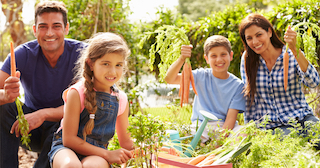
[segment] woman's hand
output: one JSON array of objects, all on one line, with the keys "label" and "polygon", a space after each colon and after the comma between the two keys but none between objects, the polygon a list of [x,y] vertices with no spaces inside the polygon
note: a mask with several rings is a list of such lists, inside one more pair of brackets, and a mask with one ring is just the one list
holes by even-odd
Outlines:
[{"label": "woman's hand", "polygon": [[297,33],[293,30],[292,31],[291,26],[288,26],[287,31],[286,31],[284,36],[284,40],[288,45],[291,50],[295,56],[297,55],[296,40]]}]

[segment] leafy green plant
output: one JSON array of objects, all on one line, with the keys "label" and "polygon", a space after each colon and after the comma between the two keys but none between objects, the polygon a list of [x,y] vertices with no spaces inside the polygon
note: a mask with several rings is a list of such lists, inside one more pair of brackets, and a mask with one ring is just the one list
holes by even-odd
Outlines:
[{"label": "leafy green plant", "polygon": [[164,77],[165,78],[167,70],[173,62],[177,60],[179,58],[181,50],[181,45],[189,45],[190,43],[188,38],[186,34],[184,33],[186,32],[183,28],[179,28],[175,26],[171,25],[165,25],[158,28],[158,29],[153,32],[147,32],[139,43],[140,48],[142,48],[144,43],[154,34],[156,34],[156,39],[155,43],[151,45],[151,47],[149,51],[149,67],[152,72],[153,68],[153,65],[156,58],[156,54],[157,52],[160,56],[161,60],[159,64],[158,65],[160,73],[160,77],[159,80],[163,82]]},{"label": "leafy green plant", "polygon": [[157,154],[158,150],[162,147],[162,141],[165,135],[165,127],[163,122],[157,117],[153,117],[150,115],[145,115],[140,112],[139,112],[134,116],[130,116],[129,119],[129,125],[128,130],[131,134],[131,136],[134,140],[134,142],[135,148],[139,148],[139,153],[135,154],[134,162],[136,167],[139,168],[145,167],[147,168],[151,168],[154,163],[158,164],[157,163]]},{"label": "leafy green plant", "polygon": [[27,120],[25,119],[22,107],[23,104],[17,97],[15,101],[17,107],[18,113],[18,115],[16,117],[19,123],[19,126],[18,131],[22,132],[21,133],[21,139],[22,145],[24,145],[29,148],[30,151],[31,149],[29,145],[30,139],[31,134],[28,134],[29,130],[29,124]]},{"label": "leafy green plant", "polygon": [[[320,134],[319,129],[320,123],[314,123],[309,125],[304,129],[298,124],[292,120],[289,124],[293,126],[289,135],[283,135],[282,129],[268,130],[258,128],[256,123],[252,122],[252,121],[244,126],[243,133],[247,134],[247,141],[252,143],[248,152],[240,155],[232,160],[233,166],[236,168],[255,167],[302,167],[319,167],[319,163],[317,163],[319,159],[318,153],[314,148],[315,143],[317,143]],[[299,132],[306,131],[307,133],[302,136]],[[261,124],[265,126],[265,123]],[[267,120],[264,122],[268,122]]]},{"label": "leafy green plant", "polygon": [[317,25],[313,23],[307,22],[300,22],[292,27],[293,30],[297,32],[297,38],[296,36],[297,41],[297,45],[296,43],[297,49],[297,53],[299,53],[299,49],[303,47],[306,58],[307,59],[309,60],[311,64],[315,65],[317,68],[318,64],[317,61],[318,59],[316,51],[316,38],[312,35],[318,36],[318,40],[320,40],[320,27]]}]

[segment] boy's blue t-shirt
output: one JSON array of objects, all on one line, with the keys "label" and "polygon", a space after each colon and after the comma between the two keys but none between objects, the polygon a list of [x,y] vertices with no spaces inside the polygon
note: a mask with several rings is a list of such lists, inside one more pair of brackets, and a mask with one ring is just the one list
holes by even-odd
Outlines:
[{"label": "boy's blue t-shirt", "polygon": [[204,110],[213,114],[219,119],[221,119],[221,121],[225,121],[227,115],[228,109],[235,109],[241,112],[245,111],[245,98],[243,93],[242,93],[244,85],[242,81],[237,77],[230,73],[228,79],[220,79],[213,76],[211,68],[200,68],[192,71],[195,80],[195,84],[198,95],[199,96],[195,95],[193,106],[193,111],[191,119],[192,122],[196,121],[198,117],[200,121],[204,121],[204,117],[199,113],[200,110]]},{"label": "boy's blue t-shirt", "polygon": [[[43,54],[41,48],[36,40],[31,41],[26,43],[19,46],[15,49],[16,64],[17,68],[21,73],[20,80],[25,93],[25,105],[35,110],[52,107],[57,107],[63,105],[62,93],[71,83],[73,79],[74,75],[73,69],[78,58],[79,58],[80,52],[87,44],[83,42],[75,40],[69,39],[65,39],[64,53],[60,57],[55,67],[53,69]],[[9,74],[10,74],[10,62],[11,58],[9,54],[5,60],[1,70]]]}]

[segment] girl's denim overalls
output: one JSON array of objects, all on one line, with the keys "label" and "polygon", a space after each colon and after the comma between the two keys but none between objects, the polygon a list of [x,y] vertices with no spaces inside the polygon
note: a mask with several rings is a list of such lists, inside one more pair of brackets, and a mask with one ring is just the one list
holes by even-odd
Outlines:
[{"label": "girl's denim overalls", "polygon": [[[114,87],[111,88],[116,94],[118,96],[114,96],[108,93],[102,92],[96,92],[97,108],[95,115],[94,123],[94,127],[91,134],[86,136],[86,142],[99,147],[106,149],[108,145],[108,141],[114,136],[115,130],[115,126],[118,113],[119,103],[118,90]],[[48,154],[51,163],[52,165],[53,158],[58,151],[65,148],[62,143],[62,128],[60,131],[54,134],[53,139],[51,150]],[[83,139],[83,130],[86,124],[89,119],[89,113],[85,108],[80,115],[80,120],[78,132],[78,136]],[[80,160],[86,156],[84,156],[77,154]]]}]

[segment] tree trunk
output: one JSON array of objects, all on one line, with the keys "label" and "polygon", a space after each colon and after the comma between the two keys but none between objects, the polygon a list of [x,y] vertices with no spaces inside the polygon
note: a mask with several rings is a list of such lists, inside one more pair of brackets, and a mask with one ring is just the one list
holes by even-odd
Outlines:
[{"label": "tree trunk", "polygon": [[15,47],[21,44],[26,42],[27,40],[23,22],[21,17],[23,4],[21,0],[1,0],[2,6],[2,10],[4,14],[6,17],[6,27],[4,31],[2,32],[1,37],[9,28],[9,31]]}]

